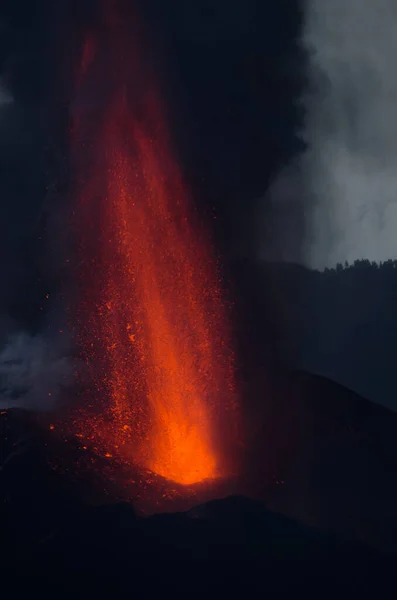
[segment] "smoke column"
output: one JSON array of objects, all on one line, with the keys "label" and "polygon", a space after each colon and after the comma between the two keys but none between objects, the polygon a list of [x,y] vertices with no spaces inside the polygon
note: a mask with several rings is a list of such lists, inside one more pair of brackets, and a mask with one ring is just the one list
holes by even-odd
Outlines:
[{"label": "smoke column", "polygon": [[280,173],[266,197],[267,216],[262,220],[261,254],[264,258],[300,262],[311,268],[334,267],[336,263],[364,258],[379,261],[397,257],[397,239],[395,234],[397,223],[397,79],[395,75],[395,58],[397,51],[397,4],[392,0],[304,0],[305,15],[301,43],[306,53],[307,84],[302,100],[305,115],[302,136],[307,146],[306,152]]},{"label": "smoke column", "polygon": [[62,392],[71,383],[73,372],[73,363],[66,353],[67,349],[60,346],[59,342],[43,335],[31,336],[22,331],[11,336],[0,353],[0,408],[22,408],[30,410],[47,411],[59,407]]},{"label": "smoke column", "polygon": [[306,263],[315,268],[322,268],[346,260],[350,262],[362,257],[377,261],[397,257],[397,243],[395,233],[397,222],[397,118],[397,80],[395,74],[395,58],[397,50],[397,4],[391,0],[335,0],[331,2],[309,0],[306,4],[306,17],[303,35],[303,44],[309,52],[309,70],[310,89],[306,99],[307,115],[304,134],[309,149],[302,164],[308,186],[308,216],[305,255]]},{"label": "smoke column", "polygon": [[[24,310],[17,309],[18,316],[10,314],[14,296],[18,294],[22,280],[31,281],[31,273],[23,263],[21,256],[21,244],[32,237],[38,238],[37,216],[42,214],[37,199],[35,185],[29,182],[29,169],[38,164],[26,150],[26,139],[34,138],[32,124],[30,132],[22,132],[24,112],[18,104],[18,98],[0,76],[0,159],[2,171],[0,185],[0,276],[2,283],[0,291],[0,409],[21,408],[32,411],[49,411],[58,409],[65,400],[65,392],[74,381],[73,373],[77,362],[72,358],[71,341],[63,321],[61,303],[57,294],[55,301],[43,292],[41,311],[36,316],[36,324],[28,326],[24,317]],[[50,279],[55,269],[60,272],[60,266],[57,261],[58,249],[52,242],[50,252],[46,249],[46,263],[52,262],[52,272],[48,274],[48,263],[45,270]],[[46,208],[45,213],[54,223],[58,208],[58,198],[52,197],[51,212]],[[24,307],[37,301],[36,290],[32,288],[30,297],[28,289]],[[62,231],[62,223],[57,223],[57,231],[53,233],[54,239],[60,240]],[[34,244],[29,248],[38,262],[43,262]],[[26,185],[19,188],[14,172],[27,181]],[[26,288],[22,285],[22,294],[26,294]],[[47,258],[50,253],[51,261]]]},{"label": "smoke column", "polygon": [[13,100],[11,95],[0,79],[0,110],[3,106],[11,104]]}]

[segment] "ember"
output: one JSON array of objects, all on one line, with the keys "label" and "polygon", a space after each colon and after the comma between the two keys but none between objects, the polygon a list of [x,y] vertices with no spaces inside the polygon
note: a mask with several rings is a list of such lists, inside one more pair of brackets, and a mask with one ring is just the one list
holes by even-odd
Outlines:
[{"label": "ember", "polygon": [[78,231],[80,295],[75,315],[76,337],[95,383],[94,411],[78,420],[77,427],[89,444],[107,457],[116,456],[125,463],[135,464],[177,484],[189,485],[227,475],[221,440],[224,431],[230,432],[236,422],[233,364],[226,305],[222,299],[221,281],[207,236],[201,228],[172,152],[165,116],[154,74],[147,57],[141,25],[130,23],[115,7],[118,3],[110,3],[84,42],[76,83],[72,136],[72,153],[78,179],[78,189],[75,213]]}]

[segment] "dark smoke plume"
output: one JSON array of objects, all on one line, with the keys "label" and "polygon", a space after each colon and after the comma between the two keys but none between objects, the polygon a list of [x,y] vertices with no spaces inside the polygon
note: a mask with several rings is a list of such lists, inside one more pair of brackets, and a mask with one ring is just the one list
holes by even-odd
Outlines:
[{"label": "dark smoke plume", "polygon": [[60,105],[60,98],[55,97],[57,79],[54,67],[56,60],[54,29],[58,26],[55,7],[46,0],[37,1],[34,8],[6,0],[2,9],[2,45],[0,55],[0,330],[0,408],[21,407],[33,410],[47,410],[58,407],[64,390],[73,380],[73,361],[71,355],[71,341],[65,326],[61,303],[57,300],[46,302],[46,288],[56,286],[56,273],[61,271],[61,255],[57,246],[51,241],[61,239],[65,223],[58,222],[58,231],[46,232],[45,221],[57,222],[56,216],[60,214],[64,199],[57,189],[61,160],[60,142],[56,129],[59,118],[55,105]]}]

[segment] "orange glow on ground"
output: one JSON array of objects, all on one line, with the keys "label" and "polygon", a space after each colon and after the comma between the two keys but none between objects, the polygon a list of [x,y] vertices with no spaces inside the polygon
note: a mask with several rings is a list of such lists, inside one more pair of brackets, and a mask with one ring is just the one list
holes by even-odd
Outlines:
[{"label": "orange glow on ground", "polygon": [[77,339],[95,382],[94,409],[79,425],[80,434],[105,456],[117,456],[178,484],[189,485],[226,475],[219,444],[223,429],[231,429],[235,420],[233,364],[226,307],[223,301],[217,265],[206,236],[199,224],[173,154],[155,78],[147,60],[140,26],[127,23],[118,15],[113,3],[112,12],[106,11],[83,45],[81,64],[76,80],[72,138],[72,152],[79,183],[75,213],[79,242],[80,299],[75,314]]}]

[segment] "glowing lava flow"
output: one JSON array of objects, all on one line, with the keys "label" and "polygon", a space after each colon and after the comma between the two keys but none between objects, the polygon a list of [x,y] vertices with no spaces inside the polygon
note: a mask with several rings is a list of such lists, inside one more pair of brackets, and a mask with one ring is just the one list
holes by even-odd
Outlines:
[{"label": "glowing lava flow", "polygon": [[80,300],[77,312],[77,336],[95,381],[95,402],[101,409],[85,426],[93,445],[177,483],[188,485],[225,475],[219,441],[234,419],[233,382],[233,364],[226,313],[217,268],[205,235],[198,225],[171,149],[163,112],[142,41],[140,28],[118,17],[113,8],[87,37],[78,74],[72,137],[73,159],[78,173],[79,189],[75,212],[79,230]]}]

